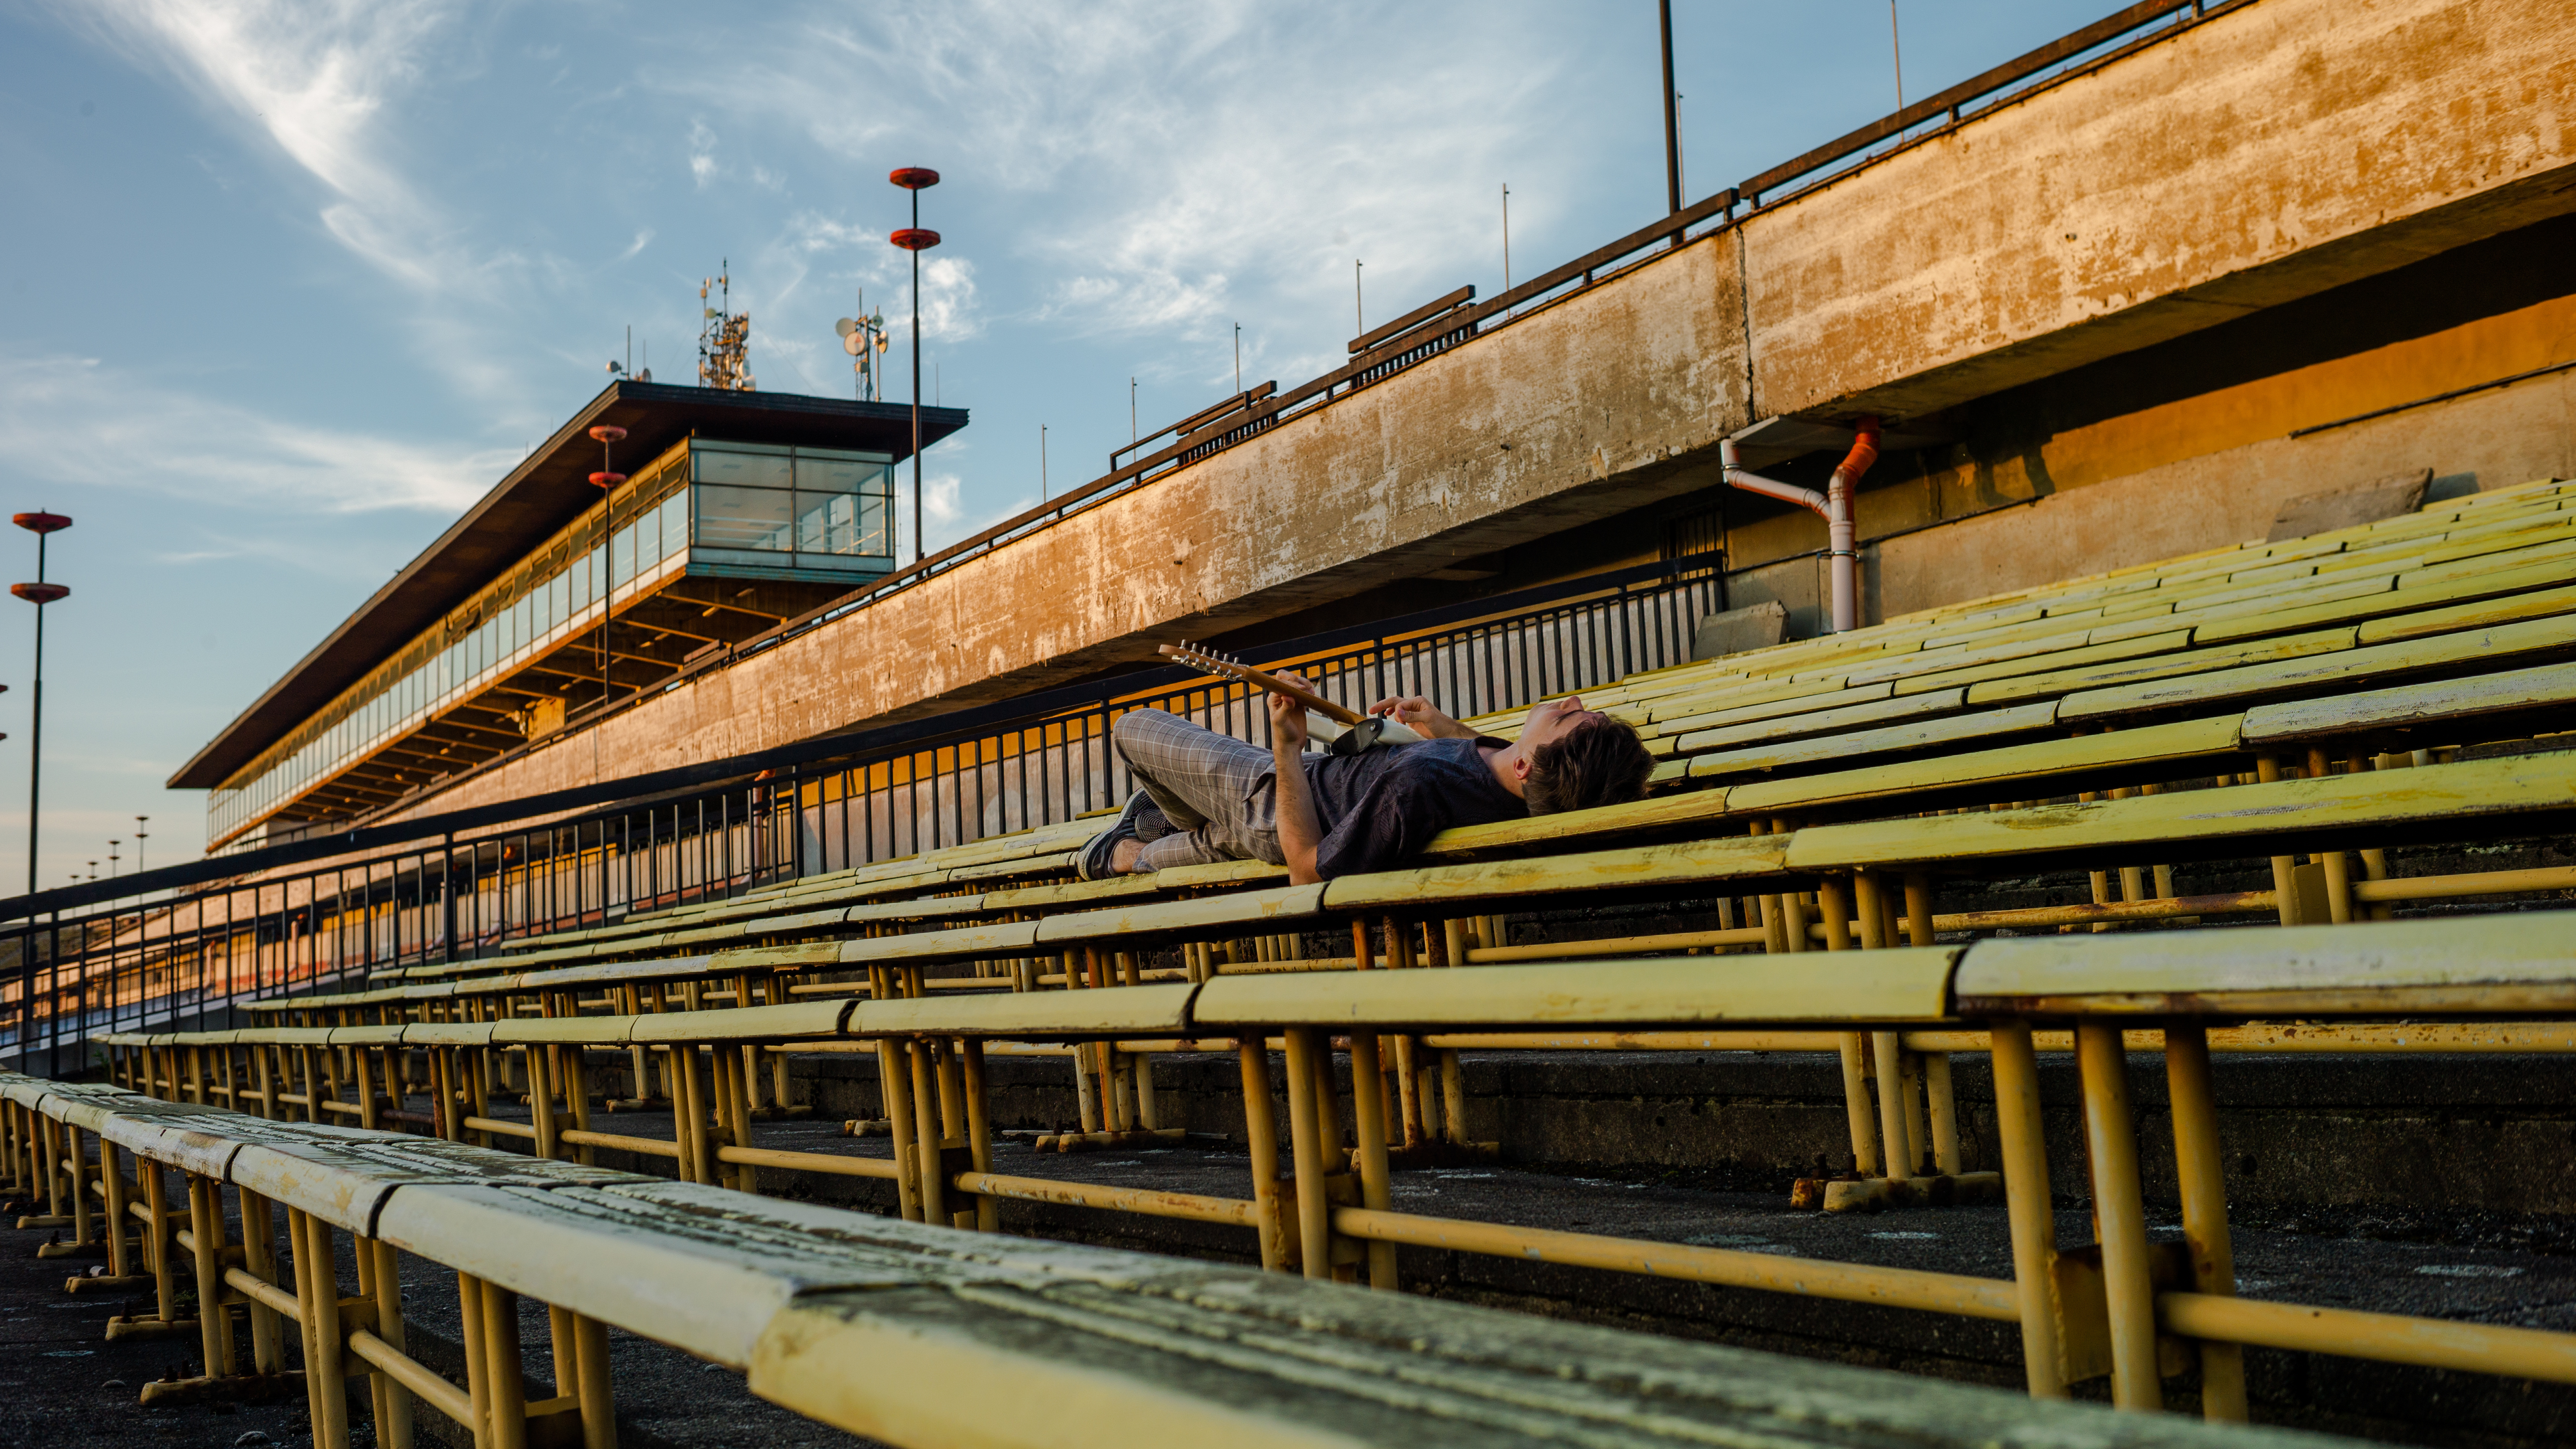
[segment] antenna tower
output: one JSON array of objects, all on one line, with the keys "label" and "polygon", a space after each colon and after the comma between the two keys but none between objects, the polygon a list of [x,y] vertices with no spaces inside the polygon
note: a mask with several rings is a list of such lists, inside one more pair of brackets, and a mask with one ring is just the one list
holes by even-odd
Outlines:
[{"label": "antenna tower", "polygon": [[863,292],[859,296],[861,316],[839,318],[834,325],[846,352],[854,358],[853,369],[857,377],[856,388],[859,401],[876,400],[879,396],[881,358],[891,343],[880,308],[874,316],[865,313]]},{"label": "antenna tower", "polygon": [[[722,390],[756,390],[756,380],[748,369],[747,350],[751,319],[748,313],[734,314],[729,311],[729,260],[716,278],[703,280],[700,293],[704,321],[699,341],[699,385]],[[711,294],[717,299],[708,306]]]}]

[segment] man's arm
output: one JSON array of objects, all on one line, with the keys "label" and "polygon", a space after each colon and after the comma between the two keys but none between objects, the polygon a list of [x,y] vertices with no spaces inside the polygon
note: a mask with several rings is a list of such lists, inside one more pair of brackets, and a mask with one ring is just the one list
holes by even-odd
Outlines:
[{"label": "man's arm", "polygon": [[1477,738],[1478,732],[1463,725],[1439,710],[1424,696],[1393,696],[1379,701],[1370,708],[1370,713],[1390,717],[1425,738]]},{"label": "man's arm", "polygon": [[[1322,835],[1301,758],[1307,740],[1306,705],[1284,694],[1268,694],[1273,741],[1275,810],[1280,842],[1293,884],[1311,884],[1323,880],[1315,866]],[[1311,690],[1309,682],[1294,673],[1280,675],[1283,681]]]}]

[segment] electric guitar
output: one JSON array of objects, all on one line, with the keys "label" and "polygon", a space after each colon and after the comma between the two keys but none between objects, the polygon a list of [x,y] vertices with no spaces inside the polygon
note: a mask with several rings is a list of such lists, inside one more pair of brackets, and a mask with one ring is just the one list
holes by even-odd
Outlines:
[{"label": "electric guitar", "polygon": [[1354,755],[1381,744],[1419,741],[1423,737],[1392,718],[1361,714],[1232,657],[1184,643],[1159,645],[1158,654],[1223,677],[1230,677],[1269,692],[1284,694],[1306,706],[1309,736],[1325,743],[1329,754]]}]

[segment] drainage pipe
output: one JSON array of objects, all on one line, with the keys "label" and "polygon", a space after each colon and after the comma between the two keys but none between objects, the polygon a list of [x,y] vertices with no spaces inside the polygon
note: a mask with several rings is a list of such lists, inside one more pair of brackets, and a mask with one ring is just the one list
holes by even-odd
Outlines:
[{"label": "drainage pipe", "polygon": [[1721,458],[1725,481],[1736,488],[1799,505],[1822,516],[1828,526],[1831,567],[1831,608],[1833,632],[1846,632],[1858,627],[1856,531],[1853,502],[1856,484],[1878,457],[1880,423],[1875,416],[1862,419],[1851,449],[1833,473],[1825,492],[1765,478],[1741,467],[1733,438],[1721,441]]}]

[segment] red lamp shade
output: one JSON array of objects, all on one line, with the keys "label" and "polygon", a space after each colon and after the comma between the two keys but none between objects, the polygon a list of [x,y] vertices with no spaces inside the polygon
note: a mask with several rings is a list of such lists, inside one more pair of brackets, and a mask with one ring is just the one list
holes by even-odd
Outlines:
[{"label": "red lamp shade", "polygon": [[888,239],[898,248],[916,252],[937,246],[941,240],[940,234],[930,229],[908,228],[895,230]]},{"label": "red lamp shade", "polygon": [[899,187],[911,190],[925,189],[939,184],[940,176],[935,170],[923,167],[902,167],[891,171],[889,180]]},{"label": "red lamp shade", "polygon": [[619,426],[602,424],[588,428],[588,436],[604,443],[612,443],[623,440],[627,435],[627,430]]},{"label": "red lamp shade", "polygon": [[626,481],[628,475],[609,471],[602,471],[589,474],[589,481],[595,486],[605,489],[614,487]]},{"label": "red lamp shade", "polygon": [[41,606],[67,597],[71,591],[66,585],[50,582],[13,583],[10,591],[18,597]]},{"label": "red lamp shade", "polygon": [[70,527],[73,521],[69,517],[41,511],[13,514],[12,522],[23,529],[40,534],[48,534]]}]

